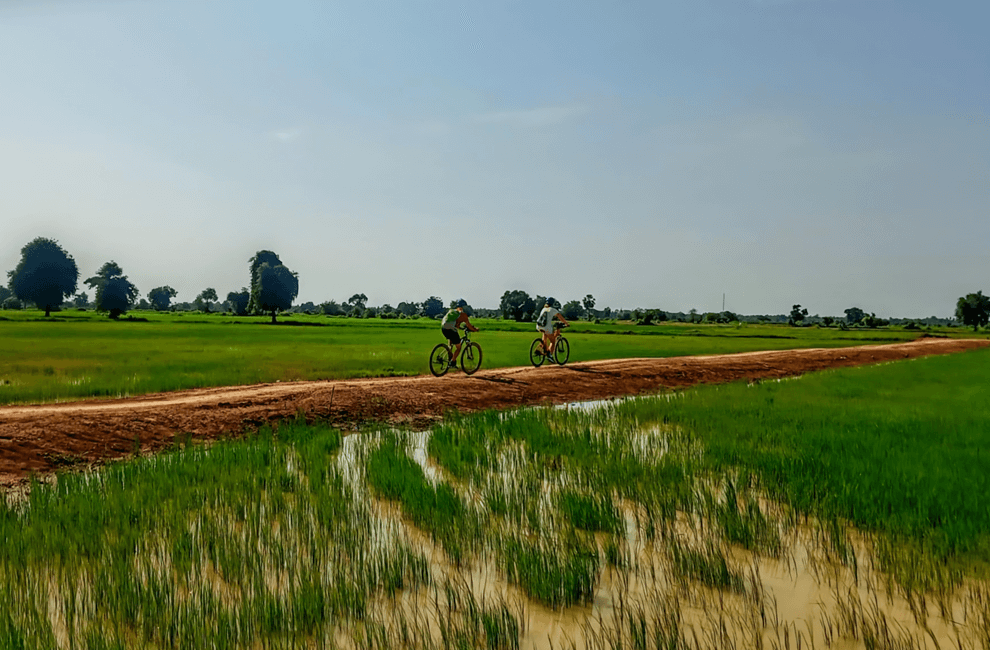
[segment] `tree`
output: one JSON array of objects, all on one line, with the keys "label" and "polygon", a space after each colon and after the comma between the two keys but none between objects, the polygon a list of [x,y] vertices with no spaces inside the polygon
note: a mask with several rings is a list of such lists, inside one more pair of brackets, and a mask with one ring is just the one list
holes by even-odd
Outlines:
[{"label": "tree", "polygon": [[561,312],[565,319],[572,320],[580,319],[580,317],[584,315],[585,311],[580,302],[576,300],[572,300],[563,305]]},{"label": "tree", "polygon": [[804,320],[808,314],[808,310],[806,308],[802,308],[800,304],[793,305],[789,316],[790,324],[793,325],[797,324]]},{"label": "tree", "polygon": [[270,313],[273,325],[276,321],[277,311],[284,311],[290,308],[298,293],[298,276],[281,264],[273,266],[268,263],[263,263],[258,270],[259,281],[258,306],[262,312]]},{"label": "tree", "polygon": [[218,300],[218,296],[214,288],[210,288],[208,287],[197,296],[196,301],[201,303],[205,306],[205,310],[208,314],[210,311],[210,303]]},{"label": "tree", "polygon": [[347,302],[351,310],[356,309],[362,311],[366,308],[366,304],[368,300],[368,298],[365,294],[361,293],[362,294],[355,294],[350,297]]},{"label": "tree", "polygon": [[230,308],[234,314],[243,316],[248,313],[247,309],[250,298],[250,291],[246,288],[242,288],[241,292],[231,292],[227,293],[226,302],[230,304]]},{"label": "tree", "polygon": [[446,312],[443,305],[443,301],[438,297],[432,296],[423,302],[423,314],[428,317],[434,318]]},{"label": "tree", "polygon": [[260,267],[267,263],[271,267],[281,265],[281,261],[277,254],[271,251],[263,250],[258,252],[249,260],[250,264],[251,281],[249,302],[247,308],[248,314],[260,314],[266,311],[261,308],[260,301]]},{"label": "tree", "polygon": [[321,303],[320,308],[321,313],[328,316],[333,316],[342,315],[344,312],[340,304],[333,300],[332,300]]},{"label": "tree", "polygon": [[89,300],[88,295],[84,292],[79,292],[73,297],[72,302],[73,306],[77,308],[85,308],[89,306]]},{"label": "tree", "polygon": [[500,309],[503,319],[512,319],[517,322],[522,322],[528,314],[530,317],[537,308],[536,302],[531,298],[527,292],[521,290],[505,291],[500,301]]},{"label": "tree", "polygon": [[399,313],[404,315],[408,317],[415,315],[419,312],[421,307],[418,303],[400,302],[396,308]]},{"label": "tree", "polygon": [[79,275],[78,268],[73,258],[52,239],[39,237],[26,244],[21,250],[22,258],[14,270],[8,272],[10,291],[21,301],[33,302],[37,306],[45,310],[45,317],[50,316],[51,309],[60,307],[66,298],[75,293]]},{"label": "tree", "polygon": [[582,299],[582,303],[585,310],[588,316],[589,321],[595,317],[594,307],[596,302],[594,297],[590,293]]},{"label": "tree", "polygon": [[0,305],[7,299],[13,296],[13,295],[9,288],[4,286],[0,286]]},{"label": "tree", "polygon": [[168,285],[155,288],[148,292],[147,297],[153,309],[157,311],[167,311],[173,298],[177,295],[177,291]]},{"label": "tree", "polygon": [[972,293],[958,299],[955,314],[957,319],[966,326],[972,326],[975,332],[978,327],[986,327],[990,319],[990,296],[985,296],[979,291],[973,295]]},{"label": "tree", "polygon": [[835,321],[835,319],[831,316],[826,316],[822,317],[822,322],[825,327],[830,327]]},{"label": "tree", "polygon": [[871,313],[862,319],[862,324],[870,328],[872,328],[889,325],[889,321],[881,318],[878,318],[875,313]]},{"label": "tree", "polygon": [[854,307],[844,310],[846,323],[851,325],[858,324],[861,322],[866,315],[864,311],[857,307]]},{"label": "tree", "polygon": [[106,312],[111,319],[116,319],[131,308],[138,294],[138,289],[123,274],[121,267],[112,261],[104,264],[95,275],[83,282],[96,290],[95,307],[97,312]]}]

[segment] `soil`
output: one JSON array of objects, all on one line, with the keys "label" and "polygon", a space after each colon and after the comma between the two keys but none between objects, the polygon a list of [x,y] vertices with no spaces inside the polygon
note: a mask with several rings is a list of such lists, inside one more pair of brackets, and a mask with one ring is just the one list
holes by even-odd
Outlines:
[{"label": "soil", "polygon": [[524,367],[481,370],[471,377],[457,371],[439,379],[431,376],[269,384],[187,390],[118,400],[94,400],[45,405],[0,407],[0,483],[11,487],[32,474],[45,475],[59,469],[87,466],[139,453],[152,453],[188,439],[206,440],[237,435],[263,424],[304,414],[306,418],[327,421],[343,429],[352,429],[365,422],[380,422],[425,427],[449,410],[469,411],[548,403],[565,403],[641,394],[697,384],[790,377],[812,371],[964,351],[990,345],[990,341],[924,338],[907,343],[826,349],[807,349],[669,358],[640,358],[581,362],[564,366]]}]

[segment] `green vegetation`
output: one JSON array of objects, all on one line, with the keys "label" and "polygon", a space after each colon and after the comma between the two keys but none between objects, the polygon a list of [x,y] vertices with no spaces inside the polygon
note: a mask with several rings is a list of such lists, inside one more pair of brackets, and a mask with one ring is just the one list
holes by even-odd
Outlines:
[{"label": "green vegetation", "polygon": [[[376,430],[347,437],[318,423],[284,422],[238,439],[197,446],[179,437],[171,452],[111,464],[89,473],[60,473],[53,484],[33,483],[28,497],[0,499],[0,647],[201,647],[336,647],[377,648],[517,648],[527,631],[525,607],[559,609],[611,599],[613,619],[598,618],[584,647],[754,647],[756,637],[786,648],[787,624],[779,622],[752,559],[739,560],[742,551],[788,565],[799,527],[813,530],[810,553],[829,558],[856,575],[875,560],[886,570],[890,589],[908,596],[919,617],[917,594],[933,594],[946,612],[957,597],[968,610],[962,648],[990,635],[990,611],[983,569],[990,558],[986,445],[990,402],[980,382],[990,351],[976,352],[815,374],[792,380],[702,388],[588,408],[542,408],[451,417],[427,433]],[[808,624],[832,640],[866,633],[902,638],[905,632],[851,592],[844,597],[837,586],[835,608]],[[853,549],[851,523],[869,535],[867,551]],[[720,614],[688,625],[685,606]],[[732,621],[747,621],[749,641],[733,641]],[[963,575],[974,577],[973,587],[959,587]],[[509,596],[513,585],[525,600]]]},{"label": "green vegetation", "polygon": [[866,530],[881,532],[900,543],[917,544],[924,555],[940,562],[968,559],[990,564],[990,512],[985,495],[990,494],[990,436],[985,423],[990,422],[990,393],[984,388],[990,351],[981,350],[962,354],[816,373],[791,380],[707,387],[684,392],[679,399],[646,400],[618,408],[631,418],[659,419],[692,432],[706,448],[706,466],[713,469],[744,468],[758,475],[760,486],[774,498],[826,521],[839,518]]},{"label": "green vegetation", "polygon": [[[187,388],[285,381],[426,374],[430,348],[442,340],[437,322],[430,319],[381,320],[295,315],[279,326],[267,325],[265,317],[240,317],[218,314],[135,312],[115,323],[92,312],[68,311],[53,313],[47,320],[40,311],[0,311],[0,404],[136,395]],[[671,324],[643,328],[631,323],[579,323],[566,332],[572,346],[572,361],[640,356],[657,357],[811,347],[829,347],[910,340],[919,333],[905,330],[866,331],[750,325],[734,326]],[[475,339],[484,347],[484,368],[528,365],[528,346],[536,334],[531,324],[497,320],[476,320],[482,331]]]}]

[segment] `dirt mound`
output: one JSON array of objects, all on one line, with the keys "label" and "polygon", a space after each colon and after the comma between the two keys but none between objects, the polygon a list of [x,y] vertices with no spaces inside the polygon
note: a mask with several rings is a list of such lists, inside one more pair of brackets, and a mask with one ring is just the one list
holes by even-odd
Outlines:
[{"label": "dirt mound", "polygon": [[11,484],[22,480],[32,472],[45,473],[60,468],[86,465],[135,453],[157,451],[187,437],[206,439],[238,434],[246,428],[304,413],[307,418],[322,418],[344,429],[369,420],[425,425],[450,409],[467,411],[545,403],[562,403],[637,394],[700,383],[722,383],[736,380],[793,376],[816,370],[963,351],[986,346],[989,341],[924,338],[908,343],[829,349],[809,349],[673,358],[641,358],[584,362],[561,367],[520,367],[480,371],[469,377],[459,373],[441,378],[425,377],[282,383],[181,391],[121,400],[76,402],[51,405],[0,407],[0,483]]}]

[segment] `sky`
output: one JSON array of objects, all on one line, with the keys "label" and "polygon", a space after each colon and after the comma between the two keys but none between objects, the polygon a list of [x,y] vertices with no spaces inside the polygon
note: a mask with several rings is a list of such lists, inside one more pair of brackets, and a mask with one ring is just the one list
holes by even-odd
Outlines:
[{"label": "sky", "polygon": [[111,259],[117,262],[142,294],[167,283],[187,302],[209,286],[222,296],[249,284],[249,260],[258,250],[273,250],[299,278],[299,302],[339,301],[364,292],[370,305],[463,297],[474,307],[496,307],[506,289],[553,296],[562,302],[593,294],[597,307],[721,311],[779,314],[800,303],[812,314],[840,316],[854,305],[882,317],[952,316],[958,296],[990,288],[990,38],[990,2],[884,0],[318,1],[286,0],[0,0],[0,272],[15,268],[23,245],[37,237],[55,238],[77,261],[82,281]]}]

